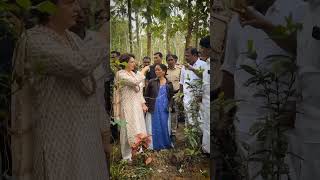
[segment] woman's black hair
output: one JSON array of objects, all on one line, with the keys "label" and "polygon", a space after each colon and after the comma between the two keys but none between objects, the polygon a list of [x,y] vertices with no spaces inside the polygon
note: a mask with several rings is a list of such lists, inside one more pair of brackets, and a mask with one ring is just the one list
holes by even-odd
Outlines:
[{"label": "woman's black hair", "polygon": [[165,72],[165,77],[167,74],[167,69],[168,69],[166,65],[164,64],[159,64],[155,66],[159,66],[161,70]]},{"label": "woman's black hair", "polygon": [[[134,58],[136,57],[134,55],[129,53],[124,53],[126,54],[122,54],[119,59],[120,61],[120,63],[124,63],[124,62],[128,63],[131,57]],[[125,65],[120,64],[120,66],[123,70],[125,67]]]},{"label": "woman's black hair", "polygon": [[[40,24],[44,25],[48,23],[49,22],[49,18],[50,14],[45,12],[42,12],[36,9],[33,9],[31,12],[32,16],[37,18],[38,20],[38,24]],[[47,0],[31,0],[33,6],[35,6]],[[55,4],[57,4],[59,0],[48,0],[51,2]]]}]

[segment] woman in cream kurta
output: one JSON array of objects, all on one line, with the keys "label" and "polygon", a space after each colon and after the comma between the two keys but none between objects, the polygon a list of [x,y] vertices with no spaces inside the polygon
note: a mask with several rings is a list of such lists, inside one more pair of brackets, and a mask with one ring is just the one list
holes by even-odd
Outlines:
[{"label": "woman in cream kurta", "polygon": [[127,160],[131,160],[131,147],[135,142],[135,136],[140,133],[147,134],[143,111],[146,111],[145,100],[141,92],[140,84],[145,78],[144,74],[145,74],[149,67],[145,67],[140,73],[136,74],[131,69],[130,71],[130,66],[134,66],[133,57],[131,57],[125,70],[121,70],[117,72],[116,76],[116,80],[118,87],[120,111],[120,119],[126,121],[125,125],[121,127],[120,134],[120,140],[122,157]]},{"label": "woman in cream kurta", "polygon": [[[96,98],[91,97],[97,96],[95,84],[95,79],[92,73],[95,69],[101,63],[108,53],[102,42],[91,41],[92,43],[83,44],[81,40],[74,34],[66,30],[67,42],[53,30],[43,25],[28,30],[19,41],[20,48],[17,49],[15,61],[15,70],[14,74],[17,78],[14,85],[14,89],[21,88],[14,95],[12,100],[13,114],[13,128],[19,128],[20,123],[28,118],[32,127],[33,159],[33,170],[31,179],[40,180],[48,179],[57,180],[68,180],[72,179],[81,180],[95,179],[96,180],[104,180],[108,179],[108,172],[101,134],[101,129],[107,129],[106,124],[100,116],[100,108]],[[19,141],[13,141],[13,149],[18,148]],[[23,79],[21,84],[19,79]],[[24,171],[19,168],[18,171]]]}]

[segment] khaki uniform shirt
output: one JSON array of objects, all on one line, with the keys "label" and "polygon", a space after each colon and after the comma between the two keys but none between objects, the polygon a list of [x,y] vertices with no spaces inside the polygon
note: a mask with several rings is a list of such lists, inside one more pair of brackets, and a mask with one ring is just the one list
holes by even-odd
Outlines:
[{"label": "khaki uniform shirt", "polygon": [[168,80],[172,82],[173,84],[174,91],[177,91],[178,90],[180,86],[179,82],[180,80],[181,68],[180,68],[176,66],[174,69],[170,69],[168,68],[167,72],[167,76],[166,76]]}]

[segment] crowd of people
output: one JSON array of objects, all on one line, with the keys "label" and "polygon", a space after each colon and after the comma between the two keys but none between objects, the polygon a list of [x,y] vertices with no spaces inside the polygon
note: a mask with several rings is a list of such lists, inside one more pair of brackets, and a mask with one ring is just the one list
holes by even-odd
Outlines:
[{"label": "crowd of people", "polygon": [[[210,59],[209,55],[210,51],[210,37],[208,36],[201,39],[200,44],[201,49],[200,52],[195,48],[186,48],[185,53],[186,64],[178,64],[178,57],[173,54],[166,54],[164,63],[163,58],[163,54],[159,52],[154,53],[154,61],[151,66],[151,58],[147,56],[143,58],[140,67],[134,55],[129,53],[120,54],[116,51],[111,52],[111,62],[119,61],[120,66],[116,68],[114,86],[113,110],[114,118],[125,121],[125,125],[120,127],[120,139],[122,158],[130,161],[132,156],[131,147],[134,143],[135,137],[139,134],[149,135],[151,139],[150,149],[154,150],[169,149],[174,147],[176,131],[177,133],[179,112],[182,109],[178,107],[178,103],[174,102],[174,98],[179,93],[183,93],[182,112],[186,114],[185,121],[185,126],[193,125],[195,120],[199,122],[202,132],[202,140],[203,152],[209,154],[210,152],[210,128],[209,124],[210,118]],[[189,86],[197,80],[202,81],[199,91],[203,91],[200,102],[199,112],[196,112],[199,118],[193,119],[190,112],[190,104],[193,99],[194,93]],[[116,137],[117,132],[116,127],[113,131]]]},{"label": "crowd of people", "polygon": [[[316,0],[277,0],[253,1],[247,0],[241,9],[233,9],[236,12],[228,26],[227,40],[225,48],[225,55],[221,70],[223,74],[220,90],[224,92],[225,96],[232,99],[243,100],[238,104],[233,123],[235,127],[236,135],[236,142],[240,156],[247,156],[259,150],[263,149],[263,144],[259,144],[256,136],[251,136],[250,132],[250,128],[263,117],[268,116],[268,111],[263,107],[266,102],[261,98],[254,95],[262,88],[258,85],[253,85],[247,86],[246,82],[254,76],[241,68],[241,65],[247,65],[261,69],[265,72],[272,72],[270,56],[275,55],[289,56],[296,60],[298,70],[295,78],[296,82],[293,87],[298,93],[285,104],[286,109],[291,113],[284,118],[287,122],[278,122],[290,129],[285,134],[288,140],[288,152],[298,155],[301,159],[296,156],[291,155],[287,155],[286,160],[289,166],[290,179],[299,179],[303,180],[320,179],[319,169],[320,135],[319,123],[320,111],[319,87],[317,84],[319,81],[319,27],[320,1]],[[302,24],[302,29],[297,28],[297,30],[288,36],[274,36],[279,26],[287,27],[289,20],[291,24]],[[252,178],[263,168],[260,162],[248,162],[248,178]],[[244,52],[249,52],[248,47],[248,41],[252,41],[257,57],[249,56]],[[283,77],[280,82],[290,82],[289,78]],[[263,179],[261,174],[254,179]],[[277,88],[270,85],[270,88]],[[280,99],[284,96],[280,94]],[[248,144],[251,148],[246,148]]]},{"label": "crowd of people", "polygon": [[[110,135],[110,118],[108,114],[112,108],[110,104],[112,95],[109,90],[113,85],[117,87],[113,99],[115,116],[127,123],[120,130],[120,138],[122,155],[124,159],[132,159],[131,146],[136,135],[140,133],[151,135],[152,141],[151,149],[158,150],[172,148],[174,144],[174,137],[178,127],[178,109],[177,104],[173,102],[173,98],[178,92],[183,92],[186,112],[192,94],[187,87],[194,79],[203,81],[202,90],[207,93],[209,89],[209,75],[210,63],[209,52],[210,46],[209,37],[203,38],[200,43],[201,49],[201,60],[198,50],[194,48],[185,49],[187,63],[183,65],[178,64],[178,56],[171,54],[166,55],[164,63],[162,53],[158,52],[154,54],[154,62],[151,66],[151,57],[144,57],[142,67],[137,66],[137,62],[134,55],[128,53],[122,54],[117,52],[111,53],[111,59],[118,58],[122,64],[114,75],[115,82],[110,71],[108,59],[109,55],[107,35],[109,27],[102,9],[96,15],[99,28],[94,31],[89,29],[89,4],[81,1],[56,0],[52,1],[56,6],[56,12],[52,14],[33,10],[32,14],[38,21],[29,25],[18,39],[13,55],[11,72],[12,78],[11,112],[10,129],[12,153],[12,176],[39,180],[46,179],[73,179],[84,180],[91,179],[100,180],[108,179],[109,175],[108,166],[111,150],[109,139]],[[203,104],[210,99],[208,94],[203,94],[199,114],[202,118],[203,146],[203,151],[210,154],[209,133],[209,104]],[[204,71],[200,73],[196,70],[201,67]],[[192,123],[188,116],[185,123]],[[37,5],[35,0],[31,5]]]}]

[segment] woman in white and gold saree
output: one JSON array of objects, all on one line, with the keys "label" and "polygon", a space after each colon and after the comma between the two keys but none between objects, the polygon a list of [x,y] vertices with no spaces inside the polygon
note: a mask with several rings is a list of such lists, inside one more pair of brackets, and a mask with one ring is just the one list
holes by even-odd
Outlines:
[{"label": "woman in white and gold saree", "polygon": [[[102,118],[99,118],[99,104],[93,96],[97,96],[96,89],[96,80],[92,72],[101,64],[108,53],[103,40],[84,44],[82,40],[76,35],[67,30],[75,23],[79,6],[76,0],[54,0],[57,8],[55,14],[47,15],[41,14],[41,24],[25,32],[20,39],[15,53],[14,78],[12,102],[12,128],[23,136],[13,136],[12,141],[13,151],[17,156],[13,157],[13,163],[14,174],[21,179],[44,180],[104,180],[109,179],[103,140],[110,140],[105,136],[109,130]],[[28,162],[28,155],[33,151],[33,159]],[[20,150],[22,154],[18,155]]]},{"label": "woman in white and gold saree", "polygon": [[141,70],[141,72],[137,74],[133,72],[135,68],[136,64],[135,65],[134,55],[130,54],[123,54],[120,58],[120,63],[127,63],[126,67],[122,70],[118,71],[116,74],[115,80],[117,88],[115,92],[114,105],[114,113],[115,119],[119,119],[125,121],[125,125],[121,126],[120,131],[120,140],[122,159],[131,161],[132,153],[131,148],[135,142],[135,138],[138,134],[142,134],[147,135],[146,127],[144,117],[144,112],[146,112],[148,108],[145,104],[145,100],[141,92],[140,83],[144,81],[147,70],[149,70],[149,66],[147,66]]}]

